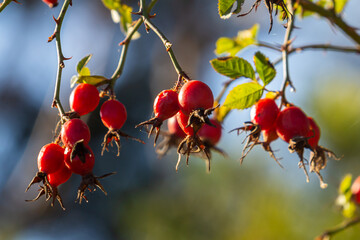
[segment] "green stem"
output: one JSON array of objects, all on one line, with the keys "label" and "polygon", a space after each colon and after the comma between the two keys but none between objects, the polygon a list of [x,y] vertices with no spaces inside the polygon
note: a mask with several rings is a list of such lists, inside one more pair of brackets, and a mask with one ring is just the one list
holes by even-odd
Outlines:
[{"label": "green stem", "polygon": [[62,51],[60,33],[63,20],[67,10],[71,2],[71,0],[65,0],[59,15],[57,19],[55,19],[56,25],[54,33],[49,39],[48,42],[52,41],[55,37],[56,41],[56,45],[58,60],[58,65],[56,81],[52,106],[58,108],[59,113],[62,120],[65,115],[65,113],[60,100],[60,91],[61,81],[62,71],[65,66],[64,61],[68,59],[63,56],[63,55]]},{"label": "green stem", "polygon": [[0,5],[0,13],[4,10],[6,6],[12,2],[12,0],[4,0]]},{"label": "green stem", "polygon": [[[139,28],[144,22],[144,18],[143,17],[138,19],[133,28],[127,34],[125,38],[119,45],[123,45],[119,60],[118,65],[110,79],[110,90],[113,90],[114,87],[116,82],[120,77],[123,71],[128,49],[132,38],[133,36]],[[144,13],[147,17],[151,10],[154,6],[157,1],[158,0],[152,0],[148,7],[147,8],[145,2],[146,1],[142,0],[140,2],[140,13],[144,15]]]},{"label": "green stem", "polygon": [[298,0],[299,4],[302,6],[303,10],[314,12],[323,17],[328,19],[331,23],[335,24],[338,27],[349,37],[355,42],[360,45],[360,35],[356,32],[356,28],[350,26],[340,17],[342,16],[337,15],[333,9],[328,10],[308,0]]},{"label": "green stem", "polygon": [[358,217],[342,222],[341,224],[334,228],[326,231],[322,234],[315,239],[323,240],[328,239],[328,240],[334,235],[356,224],[360,223],[360,217]]},{"label": "green stem", "polygon": [[116,82],[116,81],[121,75],[123,71],[124,66],[127,54],[127,52],[131,39],[135,32],[136,32],[143,22],[143,18],[139,18],[133,28],[127,35],[123,42],[120,44],[123,45],[119,60],[118,65],[110,79],[110,86],[112,90],[114,86]]}]

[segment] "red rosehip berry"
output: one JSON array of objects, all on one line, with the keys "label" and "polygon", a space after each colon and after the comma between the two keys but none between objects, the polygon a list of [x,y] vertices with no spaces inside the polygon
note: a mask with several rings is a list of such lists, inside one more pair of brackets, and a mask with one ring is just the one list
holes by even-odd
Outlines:
[{"label": "red rosehip berry", "polygon": [[314,150],[318,145],[318,144],[320,137],[320,129],[316,122],[315,122],[313,118],[309,117],[308,116],[309,126],[310,127],[307,135],[305,136],[308,137],[309,137],[308,142],[308,143]]},{"label": "red rosehip berry", "polygon": [[262,130],[263,138],[264,142],[266,143],[270,143],[276,140],[277,138],[278,140],[278,137],[275,126],[273,124],[273,128],[272,126],[271,128],[266,130]]},{"label": "red rosehip berry", "polygon": [[57,144],[53,143],[51,143],[42,147],[39,153],[37,161],[38,167],[39,172],[42,172],[48,174],[53,173],[59,170],[61,167],[64,161],[64,148],[63,148]]},{"label": "red rosehip berry", "polygon": [[80,116],[85,115],[95,110],[99,103],[100,97],[99,98],[99,93],[96,87],[90,84],[84,83],[82,83],[75,87],[72,92],[69,99],[71,110],[77,112]]},{"label": "red rosehip berry", "polygon": [[113,99],[110,99],[102,104],[100,111],[100,116],[103,123],[106,127],[112,130],[122,129],[121,128],[124,124],[127,118],[127,112],[125,107],[122,103],[117,100]]},{"label": "red rosehip berry", "polygon": [[49,184],[53,187],[57,187],[62,184],[66,182],[71,176],[72,175],[72,171],[67,167],[66,166],[64,162],[63,163],[60,169],[57,171],[53,173],[47,175],[48,180]]},{"label": "red rosehip berry", "polygon": [[56,7],[58,4],[58,0],[42,0],[43,2],[47,4],[50,8]]},{"label": "red rosehip berry", "polygon": [[278,107],[276,103],[273,99],[265,98],[264,99],[260,99],[252,108],[250,113],[251,117],[251,122],[255,124],[258,124],[261,128],[261,130],[267,130],[271,128],[274,124],[278,115],[279,111],[280,112]]},{"label": "red rosehip berry", "polygon": [[89,143],[90,139],[90,131],[86,123],[84,122],[80,119],[72,119],[68,121],[62,126],[61,133],[61,139],[65,146],[71,148],[78,142],[82,140],[83,144],[87,145]]},{"label": "red rosehip berry", "polygon": [[209,143],[211,146],[215,146],[220,140],[222,133],[222,129],[221,125],[218,121],[214,119],[210,119],[210,122],[215,126],[211,126],[207,124],[205,124],[203,125],[198,132],[198,135],[202,141]]},{"label": "red rosehip berry", "polygon": [[65,151],[65,164],[73,173],[84,176],[91,173],[93,169],[95,161],[95,158],[93,152],[89,146],[85,146],[86,151],[83,151],[82,154],[84,154],[84,158],[82,160],[80,155],[74,155],[72,160],[71,157],[72,149],[70,148],[66,148]]},{"label": "red rosehip berry", "polygon": [[276,130],[279,137],[285,141],[288,142],[295,137],[306,137],[307,134],[309,130],[309,123],[308,119],[306,115],[299,107],[293,106],[292,107],[288,107],[281,111],[278,115],[276,122]]},{"label": "red rosehip berry", "polygon": [[355,203],[360,204],[360,176],[358,176],[353,183],[351,187],[351,190]]},{"label": "red rosehip berry", "polygon": [[189,124],[188,123],[189,116],[185,114],[181,111],[180,111],[176,114],[176,118],[179,125],[185,134],[189,136],[194,136],[194,131],[192,127],[191,126],[185,127]]},{"label": "red rosehip berry", "polygon": [[213,107],[214,100],[212,91],[211,90],[208,85],[200,81],[194,80],[190,81],[189,81],[183,85],[179,93],[178,98],[180,109],[184,114],[189,115],[193,110],[200,109],[208,109]]},{"label": "red rosehip berry", "polygon": [[163,91],[159,93],[155,99],[153,109],[154,109],[155,117],[162,121],[163,121],[173,116],[179,111],[178,94],[173,90],[163,90]]},{"label": "red rosehip berry", "polygon": [[177,119],[176,115],[167,120],[167,124],[169,133],[174,135],[178,137],[179,138],[185,138],[186,136],[185,132],[183,131],[178,122]]}]

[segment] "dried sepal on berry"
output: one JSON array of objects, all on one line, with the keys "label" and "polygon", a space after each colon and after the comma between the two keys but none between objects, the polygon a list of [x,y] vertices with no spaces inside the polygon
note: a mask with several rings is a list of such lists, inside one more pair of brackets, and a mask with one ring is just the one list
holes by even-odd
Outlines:
[{"label": "dried sepal on berry", "polygon": [[115,142],[116,145],[118,150],[117,155],[118,156],[120,155],[120,151],[121,147],[120,139],[121,137],[125,137],[126,139],[130,139],[138,142],[144,144],[144,142],[143,141],[139,139],[129,135],[119,130],[115,130],[109,129],[109,131],[105,134],[104,139],[102,145],[102,150],[101,154],[102,156],[106,149],[106,151],[109,151],[108,145],[113,146],[111,142]]},{"label": "dried sepal on berry", "polygon": [[77,195],[76,202],[80,202],[78,203],[81,204],[83,199],[87,202],[89,201],[85,195],[85,191],[88,189],[91,192],[96,190],[96,188],[98,188],[106,195],[108,194],[100,182],[99,179],[102,179],[109,176],[116,174],[115,172],[108,173],[98,177],[94,176],[92,172],[82,176],[82,181],[78,189]]}]

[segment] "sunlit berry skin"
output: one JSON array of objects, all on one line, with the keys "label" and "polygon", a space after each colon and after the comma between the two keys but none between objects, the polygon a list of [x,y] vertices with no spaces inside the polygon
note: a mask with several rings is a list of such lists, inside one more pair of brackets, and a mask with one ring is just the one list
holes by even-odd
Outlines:
[{"label": "sunlit berry skin", "polygon": [[90,140],[90,132],[89,128],[85,122],[84,122],[80,119],[72,119],[68,121],[62,126],[61,133],[61,139],[65,146],[72,148],[77,141],[83,140],[83,144],[88,144]]},{"label": "sunlit berry skin", "polygon": [[207,124],[203,124],[203,125],[198,132],[198,136],[199,136],[201,140],[209,143],[213,146],[215,146],[220,140],[222,133],[222,129],[221,125],[218,121],[214,119],[210,119],[210,122],[216,127],[211,126]]},{"label": "sunlit berry skin", "polygon": [[75,87],[72,92],[69,99],[71,110],[77,112],[80,116],[85,115],[95,110],[99,103],[100,97],[99,98],[99,93],[96,87],[90,84],[84,83],[82,83]]},{"label": "sunlit berry skin", "polygon": [[72,171],[67,167],[66,166],[64,162],[63,163],[59,170],[53,173],[47,175],[47,177],[49,184],[53,187],[57,187],[62,184],[66,182],[71,176],[72,175]]},{"label": "sunlit berry skin", "polygon": [[179,93],[178,98],[180,109],[184,114],[189,115],[193,110],[200,109],[205,109],[212,108],[213,106],[214,101],[213,94],[211,90],[208,85],[200,81],[194,80],[190,81],[189,81],[183,85]]},{"label": "sunlit berry skin", "polygon": [[351,191],[353,196],[354,201],[358,204],[360,204],[360,176],[358,176],[353,183],[351,187]]},{"label": "sunlit berry skin", "polygon": [[314,150],[318,145],[318,144],[320,137],[320,129],[316,122],[315,122],[313,118],[309,117],[308,116],[309,125],[309,129],[308,133],[306,137],[309,137],[308,142],[308,143]]},{"label": "sunlit berry skin", "polygon": [[71,153],[72,149],[68,148],[65,149],[65,163],[66,167],[70,169],[73,173],[84,176],[92,172],[94,165],[95,161],[95,157],[93,153],[93,152],[89,146],[85,146],[89,153],[85,153],[85,162],[83,163],[78,155],[77,155],[71,160]]},{"label": "sunlit berry skin", "polygon": [[183,131],[186,135],[193,136],[194,134],[193,128],[191,126],[187,127],[188,123],[189,116],[185,114],[181,111],[180,111],[176,114],[176,118],[179,125]]},{"label": "sunlit berry skin", "polygon": [[176,115],[167,120],[167,124],[169,133],[174,135],[178,137],[179,138],[185,138],[186,136],[185,132],[182,129],[179,124],[177,120]]},{"label": "sunlit berry skin", "polygon": [[279,113],[276,122],[276,130],[279,137],[286,142],[288,142],[295,137],[306,137],[309,130],[309,122],[305,113],[299,108],[295,106],[291,106],[284,109]]},{"label": "sunlit berry skin", "polygon": [[264,142],[269,143],[270,143],[278,139],[278,136],[276,131],[275,124],[271,128],[266,130],[262,130],[262,133]]},{"label": "sunlit berry skin", "polygon": [[163,91],[159,93],[155,99],[153,107],[155,115],[155,117],[163,121],[173,116],[179,111],[178,94],[173,90],[163,90]]},{"label": "sunlit berry skin", "polygon": [[267,130],[271,128],[273,126],[280,111],[276,103],[273,99],[265,98],[264,99],[260,99],[252,108],[250,114],[252,123],[257,124],[261,127],[261,130]]},{"label": "sunlit berry skin", "polygon": [[58,4],[58,0],[42,0],[43,2],[47,4],[50,8],[56,7]]},{"label": "sunlit berry skin", "polygon": [[48,174],[54,173],[60,169],[64,161],[64,148],[63,148],[57,144],[53,143],[50,143],[42,147],[39,153],[37,161],[38,167],[39,172],[42,172]]},{"label": "sunlit berry skin", "polygon": [[122,103],[117,100],[113,99],[110,99],[102,104],[100,111],[100,116],[103,123],[106,127],[113,130],[120,129],[124,124],[127,118],[127,112],[125,107]]}]

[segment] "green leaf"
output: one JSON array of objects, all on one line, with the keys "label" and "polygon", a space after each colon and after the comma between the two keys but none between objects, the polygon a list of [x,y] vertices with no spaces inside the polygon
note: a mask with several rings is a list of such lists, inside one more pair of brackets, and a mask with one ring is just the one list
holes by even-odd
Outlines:
[{"label": "green leaf", "polygon": [[232,109],[223,105],[219,107],[216,117],[218,122],[219,121],[221,123],[229,113]]},{"label": "green leaf", "polygon": [[111,10],[111,14],[112,18],[115,23],[119,23],[120,21],[121,30],[126,34],[128,31],[133,21],[132,18],[132,11],[133,11],[132,7],[122,3],[121,2],[120,0],[102,0],[103,4],[110,10]]},{"label": "green leaf", "polygon": [[253,79],[255,78],[255,73],[253,68],[250,63],[243,59],[238,57],[229,57],[225,58],[219,58],[211,60],[210,62],[213,68],[219,73],[230,78],[235,79],[242,77]]},{"label": "green leaf", "polygon": [[77,67],[77,73],[78,71],[79,75],[82,70],[87,64],[90,60],[92,56],[92,54],[90,54],[86,56],[78,62]]},{"label": "green leaf", "polygon": [[245,0],[236,0],[237,2],[237,6],[235,10],[234,9],[233,14],[236,14],[241,12],[241,9],[243,4]]},{"label": "green leaf", "polygon": [[352,181],[352,176],[351,174],[347,174],[342,180],[340,184],[339,190],[339,194],[346,194],[349,190],[350,192]]},{"label": "green leaf", "polygon": [[225,54],[223,53],[230,55],[230,56],[234,56],[240,51],[248,46],[252,45],[256,43],[257,43],[257,36],[259,28],[259,24],[255,24],[252,28],[238,32],[237,36],[233,38],[222,37],[217,40],[216,45],[215,53],[218,55]]},{"label": "green leaf", "polygon": [[121,0],[102,0],[102,1],[105,6],[106,7],[110,10],[115,10],[120,7],[121,3]]},{"label": "green leaf", "polygon": [[108,79],[103,76],[96,75],[84,76],[76,76],[76,75],[71,78],[71,87],[72,87],[77,83],[87,83],[93,85],[97,85],[107,80]]},{"label": "green leaf", "polygon": [[233,6],[236,1],[237,0],[219,0],[218,3],[218,10],[219,14],[222,19],[226,19],[230,17],[232,14],[232,12],[231,11]]},{"label": "green leaf", "polygon": [[265,86],[269,84],[274,78],[276,75],[276,71],[273,65],[269,60],[268,58],[264,56],[261,52],[256,52],[256,53],[254,56],[254,60],[255,66],[261,80],[263,81],[264,85]]},{"label": "green leaf", "polygon": [[260,84],[253,82],[248,82],[250,83],[245,83],[237,86],[232,89],[229,93],[226,98],[224,104],[224,106],[229,108],[232,109],[245,109],[250,107],[256,103],[261,97],[263,93],[264,88]]},{"label": "green leaf", "polygon": [[83,67],[80,72],[79,75],[80,76],[87,76],[91,75],[90,70],[88,67]]}]

